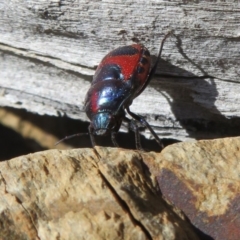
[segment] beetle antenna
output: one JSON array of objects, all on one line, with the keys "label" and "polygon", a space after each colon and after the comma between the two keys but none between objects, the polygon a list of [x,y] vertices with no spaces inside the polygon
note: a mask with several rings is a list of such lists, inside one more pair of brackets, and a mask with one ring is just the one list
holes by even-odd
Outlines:
[{"label": "beetle antenna", "polygon": [[148,79],[145,84],[146,86],[152,78],[156,71],[158,63],[160,59],[164,44],[165,40],[173,33],[173,30],[172,30],[168,32],[164,37],[161,42],[161,44],[157,58],[157,59],[148,77]]},{"label": "beetle antenna", "polygon": [[172,30],[168,32],[164,37],[161,42],[161,45],[159,50],[158,55],[153,67],[152,68],[145,83],[144,84],[141,90],[139,91],[137,96],[141,94],[149,83],[153,77],[156,71],[158,63],[160,59],[163,47],[165,41],[173,32],[173,30]]},{"label": "beetle antenna", "polygon": [[56,142],[54,146],[55,146],[64,141],[68,139],[70,139],[78,136],[89,135],[89,133],[78,133],[76,134],[70,135],[65,137],[57,142]]},{"label": "beetle antenna", "polygon": [[161,42],[161,44],[157,59],[159,59],[161,56],[162,51],[165,40],[173,33],[173,30],[172,30],[168,32],[164,37]]}]

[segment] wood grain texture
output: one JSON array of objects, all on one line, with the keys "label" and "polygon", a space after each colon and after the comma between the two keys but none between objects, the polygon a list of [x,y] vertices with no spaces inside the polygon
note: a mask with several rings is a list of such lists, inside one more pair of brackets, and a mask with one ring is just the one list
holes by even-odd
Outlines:
[{"label": "wood grain texture", "polygon": [[0,94],[0,105],[26,109],[32,112],[51,115],[66,114],[71,117],[87,121],[83,108],[85,93],[89,87],[94,70],[105,54],[116,47],[136,42],[140,42],[147,46],[154,58],[157,54],[161,39],[170,30],[174,30],[174,35],[166,41],[156,76],[145,91],[136,99],[131,107],[132,111],[144,115],[160,136],[182,140],[192,138],[207,138],[220,137],[240,134],[236,129],[240,124],[239,92],[240,60],[240,6],[239,1],[228,0],[224,1],[147,1],[82,1],[26,1],[6,0],[0,3]]}]

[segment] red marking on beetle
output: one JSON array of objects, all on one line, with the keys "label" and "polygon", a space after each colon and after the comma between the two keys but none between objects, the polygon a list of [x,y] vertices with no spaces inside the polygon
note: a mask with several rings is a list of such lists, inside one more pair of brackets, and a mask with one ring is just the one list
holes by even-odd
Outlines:
[{"label": "red marking on beetle", "polygon": [[132,74],[136,68],[139,59],[139,55],[137,54],[133,55],[124,55],[107,57],[105,58],[99,67],[103,66],[105,64],[116,64],[120,66],[121,68],[122,73],[124,77],[124,81],[128,81],[131,78]]},{"label": "red marking on beetle", "polygon": [[92,100],[91,105],[92,110],[94,113],[97,112],[98,108],[98,97],[99,99],[98,93],[99,92],[95,91],[92,96]]}]

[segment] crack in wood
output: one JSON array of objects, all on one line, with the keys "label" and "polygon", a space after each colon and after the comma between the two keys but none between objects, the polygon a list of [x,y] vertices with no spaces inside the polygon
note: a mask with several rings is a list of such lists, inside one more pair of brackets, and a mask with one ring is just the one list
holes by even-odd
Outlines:
[{"label": "crack in wood", "polygon": [[67,71],[71,73],[77,74],[85,77],[86,78],[92,77],[94,73],[95,70],[92,68],[84,66],[79,64],[67,62],[53,56],[40,54],[36,52],[32,52],[26,49],[18,48],[6,44],[0,43],[0,51],[15,55],[15,56],[28,59],[29,60],[34,61],[41,64],[46,64],[47,66],[51,66],[59,68]]}]

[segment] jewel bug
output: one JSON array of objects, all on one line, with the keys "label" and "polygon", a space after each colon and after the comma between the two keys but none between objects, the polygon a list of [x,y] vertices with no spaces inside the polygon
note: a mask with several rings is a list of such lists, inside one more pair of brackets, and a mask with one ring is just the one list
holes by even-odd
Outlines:
[{"label": "jewel bug", "polygon": [[[102,60],[98,66],[94,75],[90,88],[87,93],[85,99],[84,107],[86,114],[90,120],[90,124],[88,129],[93,148],[96,144],[95,135],[101,136],[110,135],[113,143],[117,148],[119,146],[116,140],[116,135],[118,132],[123,121],[128,123],[130,127],[135,133],[136,148],[142,150],[137,122],[148,129],[162,149],[164,147],[161,140],[148,123],[143,117],[132,112],[129,108],[135,98],[141,94],[149,83],[155,73],[160,58],[164,43],[171,33],[170,31],[169,33],[165,35],[161,43],[156,62],[151,70],[151,64],[150,53],[147,48],[140,44],[134,44],[129,46],[125,46],[117,48],[108,53]],[[85,133],[78,133],[64,138],[57,143],[75,136],[83,135]],[[126,111],[132,118],[131,120],[126,116]]]}]

